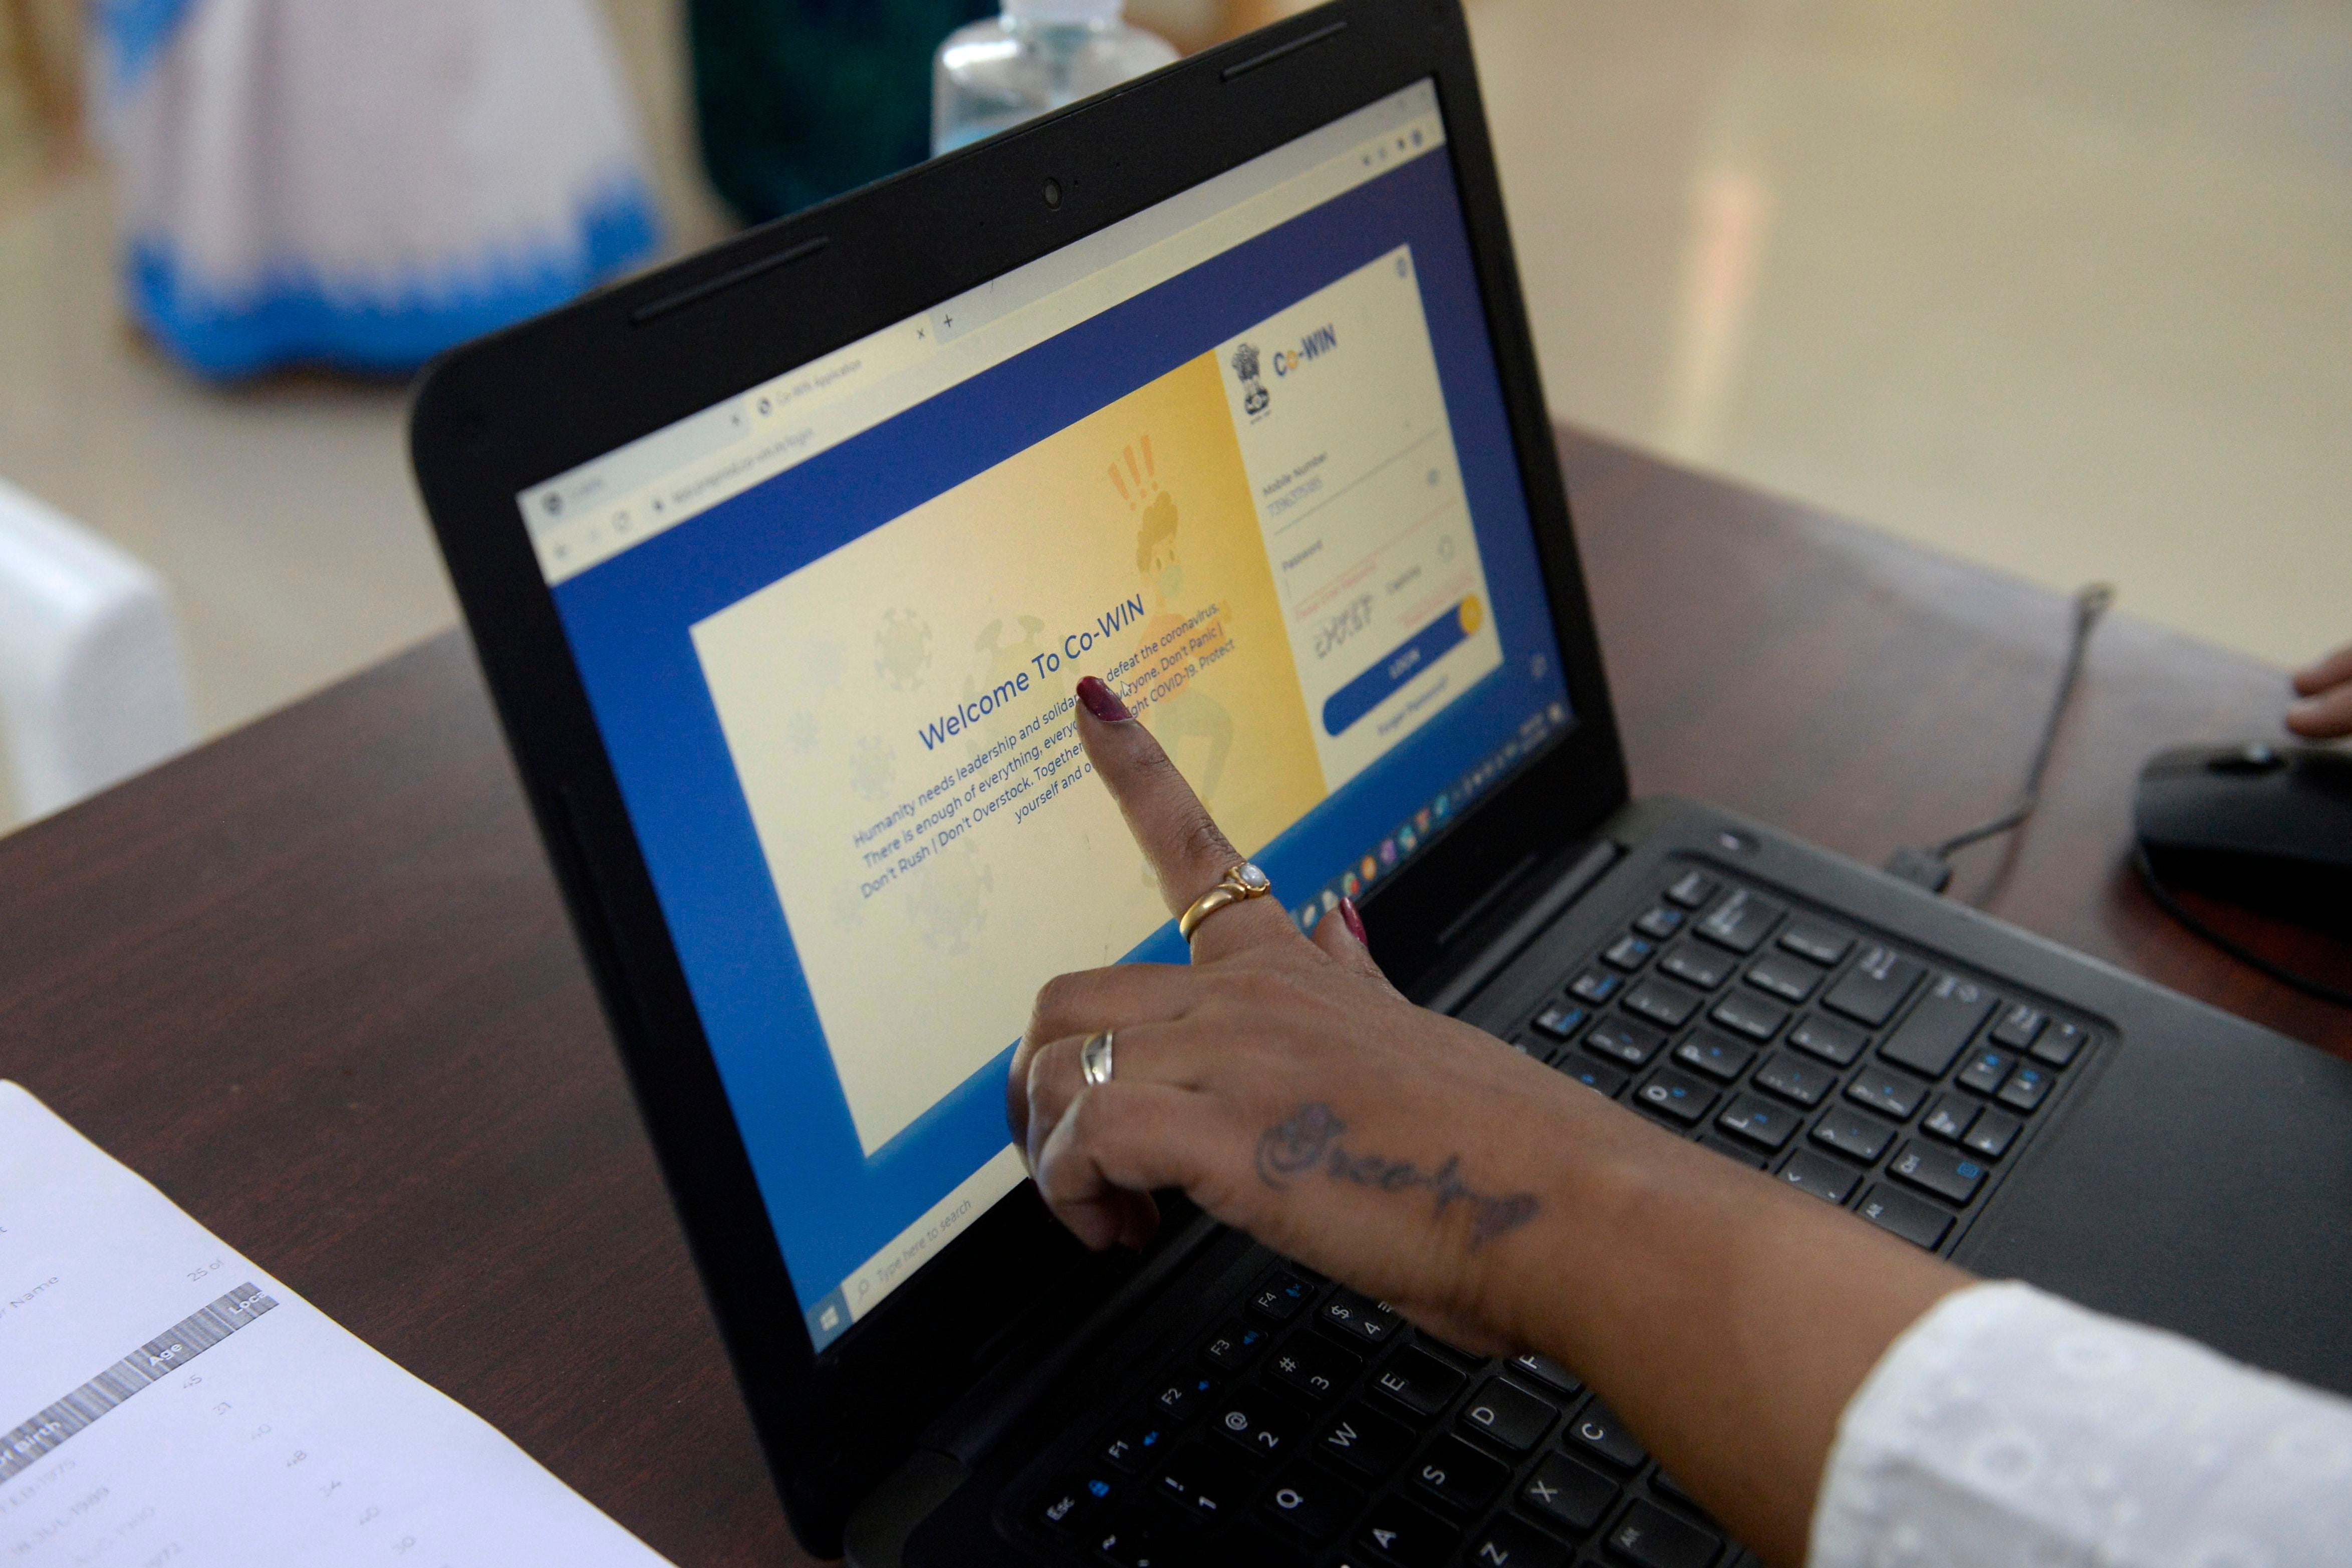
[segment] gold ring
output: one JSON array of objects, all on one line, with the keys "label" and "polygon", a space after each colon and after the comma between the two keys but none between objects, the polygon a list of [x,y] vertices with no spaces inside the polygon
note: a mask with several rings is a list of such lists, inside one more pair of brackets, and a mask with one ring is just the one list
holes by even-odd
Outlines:
[{"label": "gold ring", "polygon": [[1271,889],[1270,879],[1253,863],[1243,861],[1229,867],[1218,883],[1192,902],[1179,919],[1180,933],[1188,942],[1203,920],[1226,906],[1267,895]]}]

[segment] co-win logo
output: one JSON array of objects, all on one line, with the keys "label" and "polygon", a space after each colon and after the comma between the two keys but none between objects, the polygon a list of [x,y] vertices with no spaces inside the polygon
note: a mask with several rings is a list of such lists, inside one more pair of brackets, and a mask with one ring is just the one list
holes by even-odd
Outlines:
[{"label": "co-win logo", "polygon": [[1277,377],[1285,377],[1297,372],[1306,363],[1332,353],[1336,347],[1336,332],[1333,325],[1326,324],[1305,337],[1297,348],[1276,351],[1271,357],[1272,369]]}]

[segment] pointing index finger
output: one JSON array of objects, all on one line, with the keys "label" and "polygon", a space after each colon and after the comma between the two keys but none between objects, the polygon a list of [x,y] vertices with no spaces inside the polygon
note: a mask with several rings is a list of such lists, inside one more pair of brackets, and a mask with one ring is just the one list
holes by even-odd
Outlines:
[{"label": "pointing index finger", "polygon": [[[1089,759],[1118,805],[1133,837],[1152,867],[1170,914],[1181,916],[1195,899],[1215,886],[1230,868],[1243,859],[1156,740],[1104,681],[1090,676],[1079,681],[1076,695],[1087,716],[1077,726]],[[1207,958],[1267,940],[1274,928],[1293,935],[1286,914],[1262,897],[1218,912],[1196,930],[1193,943],[1196,957]]]}]

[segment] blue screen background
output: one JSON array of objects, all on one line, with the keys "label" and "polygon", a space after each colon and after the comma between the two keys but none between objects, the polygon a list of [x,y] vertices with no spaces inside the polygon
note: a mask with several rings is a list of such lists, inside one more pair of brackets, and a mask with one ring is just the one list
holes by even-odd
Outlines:
[{"label": "blue screen background", "polygon": [[[842,1280],[1004,1145],[1003,1082],[1013,1046],[868,1159],[863,1152],[688,634],[693,624],[982,471],[1391,250],[1410,243],[1503,648],[1505,663],[1258,855],[1277,887],[1318,888],[1565,689],[1452,170],[1441,147],[1293,219],[556,586],[553,595],[801,1304],[813,1311]],[[1186,952],[1171,921],[1129,957],[1181,962]]]}]

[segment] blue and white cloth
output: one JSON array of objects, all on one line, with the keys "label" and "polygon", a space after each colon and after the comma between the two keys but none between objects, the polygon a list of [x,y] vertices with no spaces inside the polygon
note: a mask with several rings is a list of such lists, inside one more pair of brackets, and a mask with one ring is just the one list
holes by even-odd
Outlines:
[{"label": "blue and white cloth", "polygon": [[99,117],[121,173],[125,285],[133,315],[174,355],[205,375],[234,378],[288,363],[323,363],[378,374],[407,371],[445,347],[560,303],[654,252],[660,239],[639,129],[594,0],[92,0]]}]

